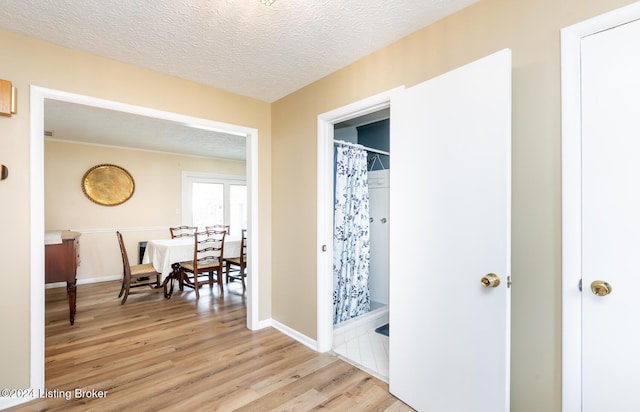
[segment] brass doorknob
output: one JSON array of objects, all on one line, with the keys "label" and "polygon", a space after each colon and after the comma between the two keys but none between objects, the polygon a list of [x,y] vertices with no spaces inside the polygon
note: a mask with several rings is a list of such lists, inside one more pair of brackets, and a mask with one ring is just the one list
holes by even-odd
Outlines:
[{"label": "brass doorknob", "polygon": [[608,283],[604,281],[600,280],[596,280],[591,283],[591,289],[594,295],[599,296],[605,296],[611,293],[612,289],[611,285]]},{"label": "brass doorknob", "polygon": [[500,283],[500,279],[499,279],[498,275],[497,275],[493,273],[489,273],[481,279],[481,282],[484,287],[489,288],[493,288],[497,287]]}]

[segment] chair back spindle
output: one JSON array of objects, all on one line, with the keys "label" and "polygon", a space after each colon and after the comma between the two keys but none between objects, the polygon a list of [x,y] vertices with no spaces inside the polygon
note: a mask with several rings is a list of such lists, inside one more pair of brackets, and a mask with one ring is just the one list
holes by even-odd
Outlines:
[{"label": "chair back spindle", "polygon": [[183,225],[182,226],[174,227],[170,227],[171,238],[189,237],[193,237],[198,229],[196,227]]}]

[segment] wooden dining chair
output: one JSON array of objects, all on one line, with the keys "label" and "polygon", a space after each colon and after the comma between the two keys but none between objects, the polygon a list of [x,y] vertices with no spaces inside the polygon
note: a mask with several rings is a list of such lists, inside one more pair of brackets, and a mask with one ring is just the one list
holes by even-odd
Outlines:
[{"label": "wooden dining chair", "polygon": [[152,264],[144,264],[130,265],[122,235],[118,230],[116,233],[120,248],[123,264],[123,276],[121,289],[118,298],[122,297],[121,305],[125,303],[132,288],[144,287],[146,286],[155,289],[160,288],[160,280],[161,274],[156,271]]},{"label": "wooden dining chair", "polygon": [[240,256],[234,257],[224,258],[226,270],[226,282],[237,280],[242,281],[243,291],[244,294],[246,290],[246,267],[247,233],[246,229],[243,228],[240,246]]},{"label": "wooden dining chair", "polygon": [[194,288],[196,293],[196,297],[199,298],[199,288],[207,282],[212,288],[214,283],[218,283],[220,288],[220,292],[224,294],[224,288],[222,280],[223,274],[224,239],[226,235],[226,231],[207,231],[203,232],[196,232],[194,236],[194,256],[192,261],[184,262],[180,262],[180,289],[182,290],[184,285]]},{"label": "wooden dining chair", "polygon": [[215,225],[209,226],[205,226],[205,230],[210,231],[218,231],[225,230],[228,236],[230,233],[230,225],[223,225],[217,224]]},{"label": "wooden dining chair", "polygon": [[193,237],[197,231],[197,227],[182,225],[183,226],[174,227],[170,227],[171,238],[189,237]]}]

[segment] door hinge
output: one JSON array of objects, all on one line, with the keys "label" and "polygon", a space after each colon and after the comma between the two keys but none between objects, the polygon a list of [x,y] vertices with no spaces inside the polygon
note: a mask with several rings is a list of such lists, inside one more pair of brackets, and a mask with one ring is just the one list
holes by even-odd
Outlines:
[{"label": "door hinge", "polygon": [[327,245],[322,245],[321,250],[324,252],[328,251],[327,250]]},{"label": "door hinge", "polygon": [[579,283],[578,287],[581,292],[582,292],[582,277],[579,281]]},{"label": "door hinge", "polygon": [[507,276],[507,288],[510,288],[512,284],[511,276]]}]

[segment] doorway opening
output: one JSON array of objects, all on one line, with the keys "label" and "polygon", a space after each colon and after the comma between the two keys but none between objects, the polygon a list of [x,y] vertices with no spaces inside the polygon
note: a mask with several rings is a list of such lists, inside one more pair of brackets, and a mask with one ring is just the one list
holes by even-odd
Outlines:
[{"label": "doorway opening", "polygon": [[[390,163],[389,140],[389,107],[381,110],[334,125],[334,142],[337,152],[334,161],[334,184],[335,210],[342,209],[350,202],[338,206],[338,199],[346,198],[340,192],[359,193],[366,205],[362,205],[356,211],[335,213],[334,223],[334,259],[333,288],[334,323],[332,349],[339,356],[383,380],[388,380],[389,316],[389,171]],[[368,178],[359,185],[348,181],[342,167],[336,166],[344,161],[358,167],[361,173]],[[352,241],[335,243],[338,238],[348,238]],[[359,290],[358,299],[352,299],[353,290]],[[351,264],[353,258],[359,261],[359,265]],[[359,191],[353,190],[356,186],[361,187]]]},{"label": "doorway opening", "polygon": [[[44,388],[45,362],[44,349],[45,345],[44,326],[44,238],[45,232],[44,215],[44,104],[46,99],[56,100],[134,114],[192,125],[210,130],[220,130],[246,136],[247,200],[248,217],[247,228],[253,238],[258,239],[258,212],[259,208],[258,195],[258,133],[256,129],[198,118],[76,94],[36,86],[32,86],[30,96],[30,151],[30,218],[31,234],[30,265],[31,269],[30,278],[31,309],[30,322],[30,388],[42,391]],[[252,242],[249,246],[247,268],[247,327],[252,330],[259,329],[258,304],[259,288],[258,263],[258,242]]]},{"label": "doorway opening", "polygon": [[[333,316],[334,312],[333,299],[334,282],[333,277],[333,268],[334,194],[334,140],[344,140],[343,131],[345,125],[362,125],[380,120],[389,120],[389,112],[391,96],[405,88],[399,87],[318,116],[318,248],[317,271],[318,277],[317,346],[320,353],[334,349],[334,332]],[[382,308],[376,315],[382,316],[382,320],[388,319],[388,306]],[[382,172],[374,170],[379,175],[389,172],[387,164],[387,170]],[[353,323],[358,323],[358,319],[354,319]],[[374,293],[374,300],[379,298]],[[381,323],[378,318],[374,323]],[[386,272],[388,275],[388,262]],[[381,168],[378,164],[375,168]]]}]

